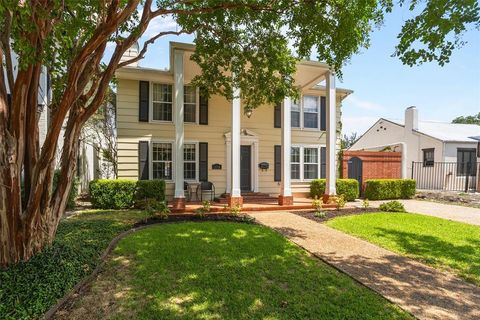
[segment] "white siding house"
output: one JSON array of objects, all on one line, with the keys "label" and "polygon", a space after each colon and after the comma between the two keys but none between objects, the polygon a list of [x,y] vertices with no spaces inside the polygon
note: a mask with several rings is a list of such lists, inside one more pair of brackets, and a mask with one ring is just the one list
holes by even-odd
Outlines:
[{"label": "white siding house", "polygon": [[[472,189],[476,187],[476,179],[479,169],[476,163],[479,161],[479,142],[475,137],[480,135],[480,125],[458,124],[427,121],[419,121],[417,107],[406,108],[404,121],[381,118],[360,137],[349,150],[382,150],[389,149],[404,152],[408,176],[417,179],[417,187],[424,189],[462,190],[466,182]],[[468,175],[470,180],[466,181]]]}]

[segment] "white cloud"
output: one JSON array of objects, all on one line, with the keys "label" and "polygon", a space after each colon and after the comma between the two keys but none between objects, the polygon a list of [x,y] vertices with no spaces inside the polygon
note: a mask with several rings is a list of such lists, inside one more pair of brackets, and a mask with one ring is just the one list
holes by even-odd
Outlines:
[{"label": "white cloud", "polygon": [[361,99],[354,94],[353,94],[345,101],[345,105],[351,105],[356,108],[359,108],[364,110],[373,111],[381,111],[386,110],[386,107],[380,104],[370,101]]},{"label": "white cloud", "polygon": [[171,15],[167,15],[169,16],[161,16],[154,19],[149,23],[149,25],[143,35],[141,39],[143,41],[145,41],[149,39],[157,34],[161,32],[168,31],[177,31],[177,26],[178,26],[176,22]]},{"label": "white cloud", "polygon": [[342,129],[342,135],[345,134],[349,134],[355,132],[359,135],[362,135],[367,130],[379,119],[378,117],[368,116],[360,116],[356,117],[342,117],[343,128]]}]

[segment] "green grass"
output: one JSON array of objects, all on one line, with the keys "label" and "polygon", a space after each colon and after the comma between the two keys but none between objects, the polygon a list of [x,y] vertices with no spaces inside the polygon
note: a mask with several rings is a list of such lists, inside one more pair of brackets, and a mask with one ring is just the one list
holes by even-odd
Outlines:
[{"label": "green grass", "polygon": [[335,218],[327,222],[327,225],[376,244],[395,252],[405,255],[441,269],[450,269],[468,281],[480,285],[480,227],[423,215],[407,213],[373,213]]},{"label": "green grass", "polygon": [[121,232],[128,229],[136,222],[146,217],[146,213],[139,211],[88,211],[73,217],[61,221],[56,238],[53,244],[27,262],[18,264],[7,269],[0,269],[0,319],[24,319],[39,318],[81,279],[92,271],[99,262],[100,256],[114,237]]},{"label": "green grass", "polygon": [[202,223],[184,223],[153,226],[130,235],[120,242],[105,270],[86,295],[76,302],[69,315],[69,319],[101,318],[124,319],[411,319],[411,317],[373,292],[358,284],[348,277],[310,256],[304,251],[274,231],[258,225],[222,222],[206,222]]}]

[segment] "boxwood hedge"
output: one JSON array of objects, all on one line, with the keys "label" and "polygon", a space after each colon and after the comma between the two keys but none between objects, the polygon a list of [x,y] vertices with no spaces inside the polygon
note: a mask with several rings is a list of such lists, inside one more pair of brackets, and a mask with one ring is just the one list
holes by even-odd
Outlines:
[{"label": "boxwood hedge", "polygon": [[371,179],[365,181],[366,186],[365,189],[365,198],[372,200],[404,199],[408,199],[413,197],[416,192],[416,181],[412,179]]},{"label": "boxwood hedge", "polygon": [[136,201],[151,199],[158,201],[165,201],[165,182],[162,180],[141,180],[137,181],[116,179],[118,180],[99,179],[90,182],[89,188],[90,194],[90,199],[93,207],[103,209],[127,209],[132,207]]},{"label": "boxwood hedge", "polygon": [[[359,185],[357,180],[353,179],[337,179],[336,181],[337,195],[344,195],[346,201],[353,201],[359,197]],[[325,193],[326,181],[325,179],[315,179],[310,184],[310,196],[313,198],[317,197],[318,198],[322,197]]]}]

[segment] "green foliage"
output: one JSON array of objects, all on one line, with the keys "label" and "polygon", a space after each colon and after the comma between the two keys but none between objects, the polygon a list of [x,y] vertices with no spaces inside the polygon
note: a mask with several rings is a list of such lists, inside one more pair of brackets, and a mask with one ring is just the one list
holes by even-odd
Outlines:
[{"label": "green foliage", "polygon": [[[346,201],[354,201],[359,195],[359,188],[358,181],[354,179],[337,179],[336,181],[337,195],[344,195]],[[310,184],[310,197],[315,198],[321,197],[325,194],[325,189],[326,179],[315,179]]]},{"label": "green foliage", "polygon": [[314,217],[316,217],[322,219],[326,217],[327,216],[326,212],[319,210],[318,210],[314,212]]},{"label": "green foliage", "polygon": [[0,318],[7,320],[40,318],[43,314],[85,276],[91,273],[94,268],[98,265],[100,256],[113,238],[121,232],[127,230],[136,222],[145,218],[145,213],[138,211],[121,212],[109,211],[88,211],[70,218],[62,220],[57,231],[57,236],[53,244],[34,256],[27,262],[23,262],[5,269],[0,269]]},{"label": "green foliage", "polygon": [[[78,301],[74,308],[87,308],[98,310],[97,318],[128,319],[283,319],[299,319],[338,320],[342,319],[369,320],[387,319],[391,320],[412,319],[407,313],[345,275],[312,256],[273,230],[257,224],[218,222],[188,223],[154,225],[126,237],[121,241],[103,272],[99,290]],[[127,294],[116,300],[114,308],[100,308],[106,300],[101,288],[130,288]],[[122,277],[117,276],[122,257],[127,257],[131,264],[121,265]],[[182,303],[182,307],[174,307],[178,302]],[[320,296],[323,302],[318,303]]]},{"label": "green foliage", "polygon": [[480,111],[478,114],[470,116],[459,116],[452,120],[452,123],[465,124],[473,124],[480,125]]},{"label": "green foliage", "polygon": [[204,217],[206,213],[209,213],[211,209],[211,205],[210,201],[206,200],[202,202],[202,207],[199,208],[195,210],[196,214],[201,217]]},{"label": "green foliage", "polygon": [[122,179],[114,180],[100,179],[98,180],[94,180],[90,182],[89,187],[90,199],[93,207],[103,209],[124,209],[131,208],[134,203],[134,199],[137,183],[137,181],[129,180],[120,180]]},{"label": "green foliage", "polygon": [[361,238],[383,247],[389,250],[443,270],[453,271],[458,275],[475,284],[480,286],[480,269],[473,266],[480,266],[480,226],[472,225],[424,215],[408,213],[369,213],[365,214],[340,217],[327,221],[327,225]]},{"label": "green foliage", "polygon": [[151,199],[155,199],[158,201],[165,201],[165,180],[138,180],[136,183],[136,191],[135,198],[136,200]]},{"label": "green foliage", "polygon": [[[71,188],[68,195],[67,205],[66,209],[73,209],[75,206],[75,200],[78,194],[78,191],[79,181],[78,177],[74,177],[73,182],[72,180]],[[53,190],[55,190],[58,182],[58,180],[60,177],[60,170],[55,170],[53,180]]]},{"label": "green foliage", "polygon": [[316,212],[321,211],[321,210],[323,206],[323,202],[322,200],[317,198],[316,196],[312,202],[312,206],[315,210]]},{"label": "green foliage", "polygon": [[371,200],[403,199],[407,199],[411,198],[415,195],[416,189],[416,184],[415,180],[411,179],[371,179],[365,181],[366,186],[365,189],[365,197]]},{"label": "green foliage", "polygon": [[369,208],[370,206],[370,204],[368,198],[365,198],[362,203],[362,206],[365,210]]},{"label": "green foliage", "polygon": [[349,148],[359,139],[359,135],[356,133],[358,132],[354,132],[349,135],[345,134],[341,137],[341,150],[344,150]]},{"label": "green foliage", "polygon": [[336,205],[337,210],[339,210],[344,207],[345,207],[346,201],[345,202],[345,197],[342,193],[342,195],[336,196],[334,199],[334,201]]},{"label": "green foliage", "polygon": [[398,201],[394,200],[395,201],[391,201],[383,203],[379,206],[380,211],[387,212],[406,212],[404,205]]},{"label": "green foliage", "polygon": [[234,216],[238,216],[241,212],[242,207],[241,206],[237,204],[238,205],[231,206],[230,209],[230,214]]}]

